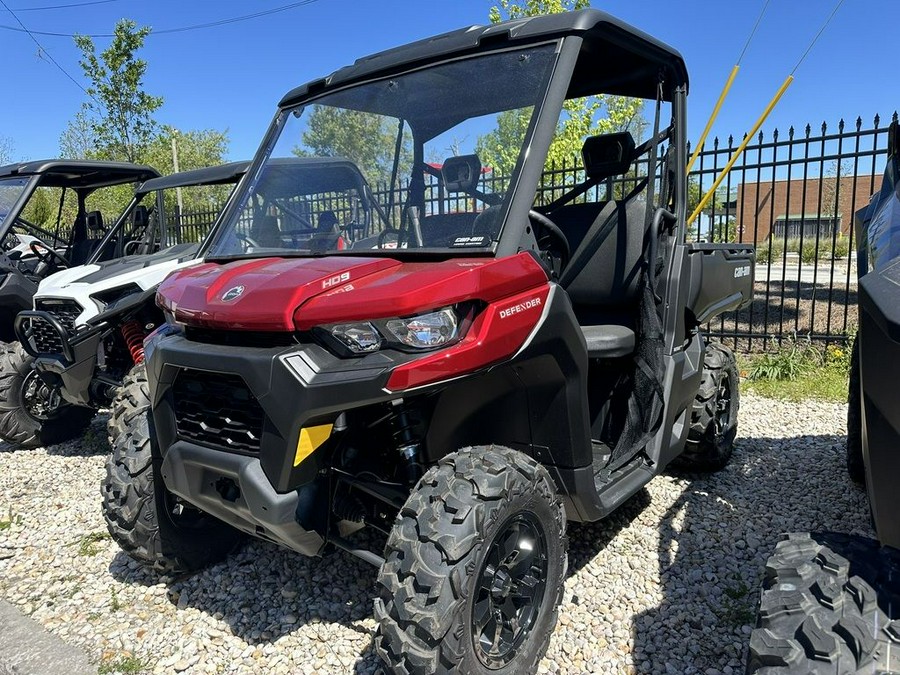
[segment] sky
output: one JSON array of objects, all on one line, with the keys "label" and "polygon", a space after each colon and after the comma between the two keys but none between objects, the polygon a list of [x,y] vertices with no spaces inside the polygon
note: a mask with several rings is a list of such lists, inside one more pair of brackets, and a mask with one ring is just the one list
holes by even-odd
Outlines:
[{"label": "sky", "polygon": [[[166,100],[156,119],[181,130],[208,128],[229,131],[229,160],[249,158],[255,151],[282,96],[293,87],[323,76],[366,55],[464,26],[486,23],[492,0],[453,0],[441,3],[418,0],[307,0],[305,5],[255,18],[200,30],[149,35],[140,56],[148,62],[144,89]],[[900,16],[898,0],[844,0],[836,15],[796,73],[793,84],[762,129],[769,134],[773,128],[835,126],[842,117],[850,124],[860,115],[867,127],[878,113],[884,126],[900,105],[900,91],[897,87],[896,30]],[[698,138],[723,85],[765,3],[761,0],[609,0],[592,4],[677,48],[684,56],[691,79],[689,102],[689,138]],[[49,158],[59,154],[58,139],[87,96],[47,59],[49,53],[78,83],[88,86],[78,64],[79,54],[71,38],[35,35],[45,54],[27,34],[0,28],[5,106],[0,106],[0,140],[9,139],[13,160]],[[770,0],[761,24],[742,61],[740,72],[712,134],[740,138],[753,124],[788,73],[792,71],[834,7],[836,0]],[[68,0],[2,0],[29,30],[68,33],[110,33],[118,19],[126,17],[159,31],[232,18],[293,4],[286,0]],[[0,5],[0,26],[18,26],[15,18]],[[99,50],[109,39],[95,38]]]}]

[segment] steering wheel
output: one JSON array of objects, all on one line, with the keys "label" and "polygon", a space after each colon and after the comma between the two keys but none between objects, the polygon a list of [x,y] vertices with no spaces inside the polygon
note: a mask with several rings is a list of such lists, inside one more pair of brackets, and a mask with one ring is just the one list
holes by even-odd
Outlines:
[{"label": "steering wheel", "polygon": [[30,249],[39,262],[52,269],[57,266],[61,268],[67,268],[70,262],[61,254],[51,247],[39,241],[32,241],[29,245]]},{"label": "steering wheel", "polygon": [[529,219],[535,227],[535,235],[540,250],[555,254],[560,258],[560,270],[565,269],[571,257],[571,253],[569,243],[565,235],[560,228],[545,215],[531,209],[528,214]]}]

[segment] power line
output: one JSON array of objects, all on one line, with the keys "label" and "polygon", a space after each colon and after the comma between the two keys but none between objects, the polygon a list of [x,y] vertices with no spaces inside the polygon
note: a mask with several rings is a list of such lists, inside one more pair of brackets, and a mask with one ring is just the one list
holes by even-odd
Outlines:
[{"label": "power line", "polygon": [[825,30],[841,6],[844,0],[838,0],[838,1],[831,13],[811,42],[791,72],[791,76],[797,71]]},{"label": "power line", "polygon": [[[177,33],[205,29],[240,22],[290,10],[316,2],[319,0],[303,0],[290,4],[245,15],[210,22],[160,30],[153,30],[148,36]],[[96,33],[79,34],[45,31],[30,31],[6,25],[0,25],[0,29],[15,31],[44,36],[73,38],[77,35],[94,38],[110,38],[115,36],[111,33],[98,34]]]},{"label": "power line", "polygon": [[56,5],[33,7],[16,8],[14,11],[19,12],[40,11],[89,6],[94,5],[105,4],[122,1],[120,0],[89,0],[91,1]]},{"label": "power line", "polygon": [[303,0],[287,5],[257,12],[252,14],[211,22],[177,28],[154,31],[150,34],[161,34],[182,32],[201,29],[239,22],[272,14],[278,13],[317,2],[319,0]]},{"label": "power line", "polygon": [[39,59],[45,55],[50,62],[54,65],[71,81],[89,97],[94,98],[73,76],[69,74],[63,66],[57,62],[54,58],[41,44],[33,34],[29,31],[18,17],[6,4],[5,0],[0,0],[0,4],[15,20],[21,26],[21,30],[29,35],[29,36],[39,48]]},{"label": "power line", "polygon": [[737,61],[737,65],[741,65],[740,64],[765,14],[769,4],[770,0],[766,0],[762,10],[758,17],[756,22],[748,37]]}]

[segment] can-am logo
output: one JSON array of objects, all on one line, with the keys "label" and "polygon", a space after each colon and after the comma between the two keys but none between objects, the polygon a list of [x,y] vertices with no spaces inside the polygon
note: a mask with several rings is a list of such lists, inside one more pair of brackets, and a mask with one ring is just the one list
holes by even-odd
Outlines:
[{"label": "can-am logo", "polygon": [[229,301],[233,300],[237,298],[243,293],[245,289],[243,285],[239,285],[231,288],[224,293],[221,297],[221,301]]},{"label": "can-am logo", "polygon": [[337,285],[342,284],[350,280],[350,272],[344,272],[344,273],[325,279],[322,283],[322,288],[327,289]]}]

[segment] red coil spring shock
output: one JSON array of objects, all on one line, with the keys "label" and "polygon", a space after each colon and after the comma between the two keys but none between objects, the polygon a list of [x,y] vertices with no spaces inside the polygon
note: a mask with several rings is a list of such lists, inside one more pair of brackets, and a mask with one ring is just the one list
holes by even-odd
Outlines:
[{"label": "red coil spring shock", "polygon": [[124,324],[121,329],[122,334],[134,363],[139,364],[144,361],[144,352],[143,341],[146,334],[142,325],[137,321],[131,321]]}]

